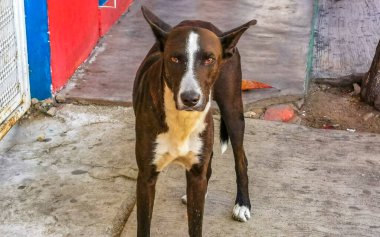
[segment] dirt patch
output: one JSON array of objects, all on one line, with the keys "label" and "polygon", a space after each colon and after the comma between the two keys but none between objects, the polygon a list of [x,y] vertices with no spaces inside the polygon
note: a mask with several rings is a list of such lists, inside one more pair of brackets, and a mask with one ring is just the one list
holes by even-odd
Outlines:
[{"label": "dirt patch", "polygon": [[380,133],[380,112],[361,101],[359,95],[356,95],[353,88],[347,87],[340,88],[313,84],[310,88],[308,95],[306,98],[305,103],[300,110],[300,116],[302,120],[301,124],[307,126],[317,128],[336,129],[365,132]]}]

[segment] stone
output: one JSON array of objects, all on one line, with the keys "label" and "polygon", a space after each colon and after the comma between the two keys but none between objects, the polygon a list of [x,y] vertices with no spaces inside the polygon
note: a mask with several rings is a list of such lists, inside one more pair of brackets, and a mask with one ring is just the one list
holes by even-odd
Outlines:
[{"label": "stone", "polygon": [[329,86],[324,84],[321,84],[320,87],[321,90],[324,91],[328,90],[329,88]]},{"label": "stone", "polygon": [[259,119],[262,115],[264,111],[264,109],[260,108],[255,108],[251,110],[244,113],[244,117],[247,118]]},{"label": "stone", "polygon": [[49,116],[53,116],[52,117],[56,115],[57,111],[57,108],[56,107],[52,107],[45,113],[49,115]]},{"label": "stone", "polygon": [[305,102],[305,99],[303,98],[297,101],[293,102],[294,106],[299,110],[301,109]]},{"label": "stone", "polygon": [[50,99],[43,100],[41,106],[46,109],[51,108],[49,107],[53,106],[54,102],[53,100],[49,98]]},{"label": "stone", "polygon": [[48,142],[52,140],[51,138],[46,138],[45,135],[39,135],[36,140],[36,141],[41,142]]},{"label": "stone", "polygon": [[367,114],[363,116],[363,120],[366,121],[374,117],[376,115],[372,112],[368,113]]},{"label": "stone", "polygon": [[268,107],[265,113],[263,118],[264,120],[275,121],[287,122],[291,120],[292,120],[295,115],[294,109],[291,105],[285,104],[283,105],[276,105]]},{"label": "stone", "polygon": [[302,122],[302,120],[299,116],[295,115],[290,121],[289,119],[289,123],[296,124],[300,125]]},{"label": "stone", "polygon": [[361,87],[356,83],[354,83],[353,86],[354,90],[353,94],[355,95],[359,95],[361,91]]},{"label": "stone", "polygon": [[65,96],[62,94],[58,94],[55,96],[55,100],[59,103],[63,103],[66,102]]},{"label": "stone", "polygon": [[34,105],[38,103],[40,101],[38,99],[34,98],[31,99],[31,104]]},{"label": "stone", "polygon": [[53,99],[49,98],[45,100],[44,99],[44,103],[49,104],[53,104],[54,103]]},{"label": "stone", "polygon": [[43,135],[39,135],[36,140],[36,141],[43,142],[45,138],[45,136]]}]

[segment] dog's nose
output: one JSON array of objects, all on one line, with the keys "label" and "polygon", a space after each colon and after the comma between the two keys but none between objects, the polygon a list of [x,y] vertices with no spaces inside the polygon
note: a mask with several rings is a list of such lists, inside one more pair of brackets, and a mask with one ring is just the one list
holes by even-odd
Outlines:
[{"label": "dog's nose", "polygon": [[181,93],[180,97],[184,105],[191,107],[195,106],[198,102],[200,98],[200,94],[194,91],[186,91]]}]

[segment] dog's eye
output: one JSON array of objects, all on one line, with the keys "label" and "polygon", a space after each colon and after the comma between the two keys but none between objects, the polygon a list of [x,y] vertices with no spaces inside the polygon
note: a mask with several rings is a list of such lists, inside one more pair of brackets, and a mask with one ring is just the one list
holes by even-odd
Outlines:
[{"label": "dog's eye", "polygon": [[205,59],[204,62],[205,65],[210,65],[214,63],[215,61],[215,59],[211,57],[209,57]]},{"label": "dog's eye", "polygon": [[178,64],[179,62],[179,58],[173,56],[173,57],[170,58],[171,62]]}]

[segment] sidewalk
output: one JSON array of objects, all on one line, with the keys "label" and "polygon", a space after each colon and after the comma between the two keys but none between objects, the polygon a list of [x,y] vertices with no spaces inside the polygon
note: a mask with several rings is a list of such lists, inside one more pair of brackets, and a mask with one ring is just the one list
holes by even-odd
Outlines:
[{"label": "sidewalk", "polygon": [[112,236],[118,233],[124,225],[126,219],[135,202],[135,181],[137,174],[133,149],[134,145],[134,122],[132,109],[113,107],[103,107],[66,105],[59,109],[55,117],[46,117],[42,115],[28,119],[21,120],[0,143],[0,237],[32,237],[49,236],[66,237],[88,236],[97,237]]},{"label": "sidewalk", "polygon": [[[82,106],[67,104],[60,106],[54,118],[40,115],[22,119],[0,143],[0,237],[40,237],[115,236],[134,237],[136,232],[135,195],[137,171],[134,148],[135,137],[133,112],[131,108],[112,106]],[[249,163],[250,192],[253,209],[252,219],[245,224],[232,221],[231,216],[236,187],[232,153],[230,146],[225,155],[220,154],[219,143],[214,146],[213,174],[211,178],[204,219],[204,237],[225,236],[380,236],[380,134],[375,134],[330,130],[318,130],[296,125],[256,120],[246,118],[245,148]],[[258,90],[244,94],[245,106],[265,100],[276,100],[275,105],[296,100],[303,96],[306,62],[306,55],[309,38],[313,1],[292,0],[244,1],[228,1],[194,0],[170,1],[170,6],[163,0],[151,1],[142,1],[164,20],[173,25],[184,19],[195,18],[211,21],[224,30],[237,26],[253,18],[258,19],[258,25],[251,28],[242,38],[239,44],[243,62],[243,78],[265,82],[276,88],[268,90]],[[67,87],[57,97],[58,101],[70,102],[121,105],[130,105],[132,84],[137,67],[153,42],[153,38],[147,23],[143,20],[137,4],[110,32],[100,43],[88,61],[77,72]],[[179,199],[185,192],[184,171],[176,166],[172,166],[159,177],[152,227],[152,236],[186,237],[187,231],[186,209]],[[320,18],[322,23],[328,18]]]},{"label": "sidewalk", "polygon": [[[253,208],[251,220],[246,223],[232,221],[231,212],[234,204],[236,187],[232,153],[230,146],[225,155],[220,156],[219,147],[214,146],[213,173],[210,181],[206,203],[204,221],[204,236],[210,237],[229,236],[239,237],[248,236],[368,236],[376,237],[380,235],[380,135],[331,130],[317,130],[295,125],[246,119],[245,148],[249,163],[250,194]],[[186,236],[187,226],[186,208],[179,199],[185,193],[185,178],[183,170],[173,168],[160,175],[158,184],[152,224],[152,236]],[[134,209],[121,237],[136,237],[136,214]]]},{"label": "sidewalk", "polygon": [[[247,223],[232,222],[231,213],[235,192],[235,179],[231,147],[221,156],[219,150],[219,144],[215,144],[215,152],[212,176],[206,205],[204,231],[206,236],[380,236],[380,135],[331,130],[317,130],[295,125],[258,120],[246,119],[245,146],[249,164],[250,190],[253,208],[253,218]],[[112,107],[63,105],[55,117],[39,117],[21,121],[0,144],[0,235],[5,237],[18,236],[113,236],[122,230],[126,218],[130,215],[122,236],[135,236],[135,214],[132,210],[135,202],[135,180],[137,172],[134,157],[134,121],[132,109]],[[186,208],[180,203],[180,197],[185,191],[184,171],[174,165],[167,170],[161,174],[157,188],[157,195],[152,227],[152,236],[185,236],[187,232]]]},{"label": "sidewalk", "polygon": [[87,104],[106,104],[131,106],[133,80],[139,65],[155,41],[151,30],[141,14],[140,7],[141,3],[150,8],[154,13],[173,26],[184,20],[193,19],[198,19],[212,22],[222,30],[229,30],[253,19],[257,19],[258,23],[247,31],[240,40],[238,46],[241,55],[242,63],[243,79],[259,81],[263,82],[275,88],[258,90],[244,93],[244,99],[245,105],[251,105],[259,101],[280,98],[286,102],[298,100],[304,93],[304,87],[306,75],[306,63],[313,11],[313,1],[295,0],[238,1],[222,0],[217,1],[207,0],[182,0],[174,1],[157,0],[153,1],[139,1],[133,4],[131,11],[121,18],[120,22],[111,29],[105,38],[103,38],[88,60],[77,72],[72,78],[67,87],[58,94],[57,99],[61,102],[77,102]]}]

